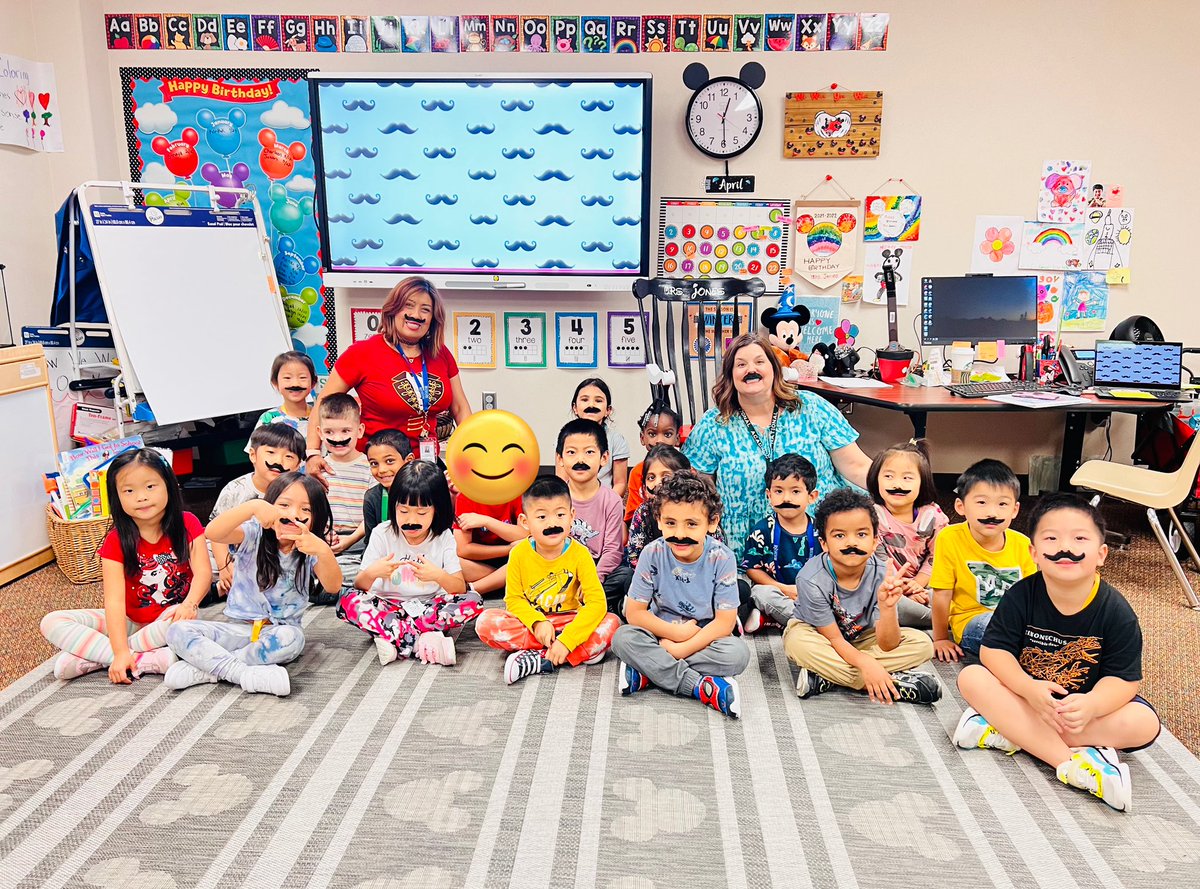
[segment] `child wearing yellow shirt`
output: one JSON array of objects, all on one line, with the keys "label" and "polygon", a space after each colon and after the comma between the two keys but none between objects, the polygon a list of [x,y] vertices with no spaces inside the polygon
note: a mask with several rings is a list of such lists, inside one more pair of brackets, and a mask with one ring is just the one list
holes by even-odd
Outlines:
[{"label": "child wearing yellow shirt", "polygon": [[486,609],[476,621],[476,632],[485,645],[511,653],[505,662],[504,679],[508,685],[535,674],[550,673],[565,663],[575,666],[600,662],[607,651],[621,620],[607,612],[606,601],[593,558],[585,546],[569,538],[574,516],[568,483],[555,477],[538,478],[523,496],[519,522],[531,535],[510,550],[506,581],[505,609]]},{"label": "child wearing yellow shirt", "polygon": [[930,585],[934,590],[932,624],[935,655],[941,661],[957,661],[965,652],[978,655],[985,630],[997,605],[1005,593],[1014,583],[1037,570],[1030,553],[1030,538],[1009,528],[1019,509],[1020,482],[1008,465],[993,459],[984,459],[970,466],[957,480],[955,509],[966,521],[944,528],[937,537]]}]

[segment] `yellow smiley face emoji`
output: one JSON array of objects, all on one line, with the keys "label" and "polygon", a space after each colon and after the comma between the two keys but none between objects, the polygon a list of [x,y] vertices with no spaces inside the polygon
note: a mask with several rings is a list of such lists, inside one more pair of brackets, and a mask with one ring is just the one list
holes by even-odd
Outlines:
[{"label": "yellow smiley face emoji", "polygon": [[496,505],[506,503],[521,495],[537,477],[540,466],[540,453],[534,433],[528,424],[518,416],[502,410],[487,410],[473,414],[456,429],[447,444],[445,459],[451,479],[456,488],[472,500],[485,505]]}]

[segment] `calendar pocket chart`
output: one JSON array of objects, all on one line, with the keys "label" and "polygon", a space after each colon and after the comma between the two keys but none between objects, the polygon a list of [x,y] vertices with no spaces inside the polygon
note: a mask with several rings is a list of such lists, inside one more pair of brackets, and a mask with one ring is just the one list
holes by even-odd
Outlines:
[{"label": "calendar pocket chart", "polygon": [[597,351],[598,317],[596,313],[555,313],[557,365],[562,368],[593,368],[598,366]]},{"label": "calendar pocket chart", "polygon": [[454,345],[456,361],[460,368],[492,368],[496,367],[495,313],[463,313],[455,312],[453,316],[454,326]]},{"label": "calendar pocket chart", "polygon": [[505,364],[511,368],[546,368],[546,313],[506,312],[504,316],[505,351]]},{"label": "calendar pocket chart", "polygon": [[782,270],[787,267],[790,224],[788,200],[710,200],[695,198],[663,198],[660,202],[660,214],[658,271],[660,276],[679,277],[687,279],[729,277],[743,279],[759,276],[767,283],[768,290],[779,291],[782,286],[780,279]]}]

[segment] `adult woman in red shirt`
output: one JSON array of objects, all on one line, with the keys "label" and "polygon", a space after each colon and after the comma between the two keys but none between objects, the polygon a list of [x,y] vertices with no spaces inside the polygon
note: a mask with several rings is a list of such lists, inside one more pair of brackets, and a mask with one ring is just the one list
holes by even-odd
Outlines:
[{"label": "adult woman in red shirt", "polygon": [[[360,450],[373,432],[390,427],[407,433],[414,456],[431,460],[437,455],[436,416],[447,409],[460,424],[472,413],[461,385],[458,367],[450,350],[444,345],[445,310],[436,287],[423,277],[411,276],[396,284],[381,308],[380,333],[354,344],[339,357],[312,413],[318,417],[320,401],[330,394],[355,390],[360,402],[366,436],[359,442]],[[312,423],[308,429],[307,471],[321,479],[328,468],[320,452],[319,423]]]}]

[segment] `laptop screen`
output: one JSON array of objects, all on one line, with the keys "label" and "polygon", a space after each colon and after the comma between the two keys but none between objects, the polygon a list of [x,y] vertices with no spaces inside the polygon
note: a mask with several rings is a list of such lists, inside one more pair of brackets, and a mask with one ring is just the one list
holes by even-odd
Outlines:
[{"label": "laptop screen", "polygon": [[1179,388],[1181,376],[1182,343],[1137,343],[1113,340],[1099,340],[1096,345],[1095,384],[1099,386],[1124,386],[1168,388]]}]

